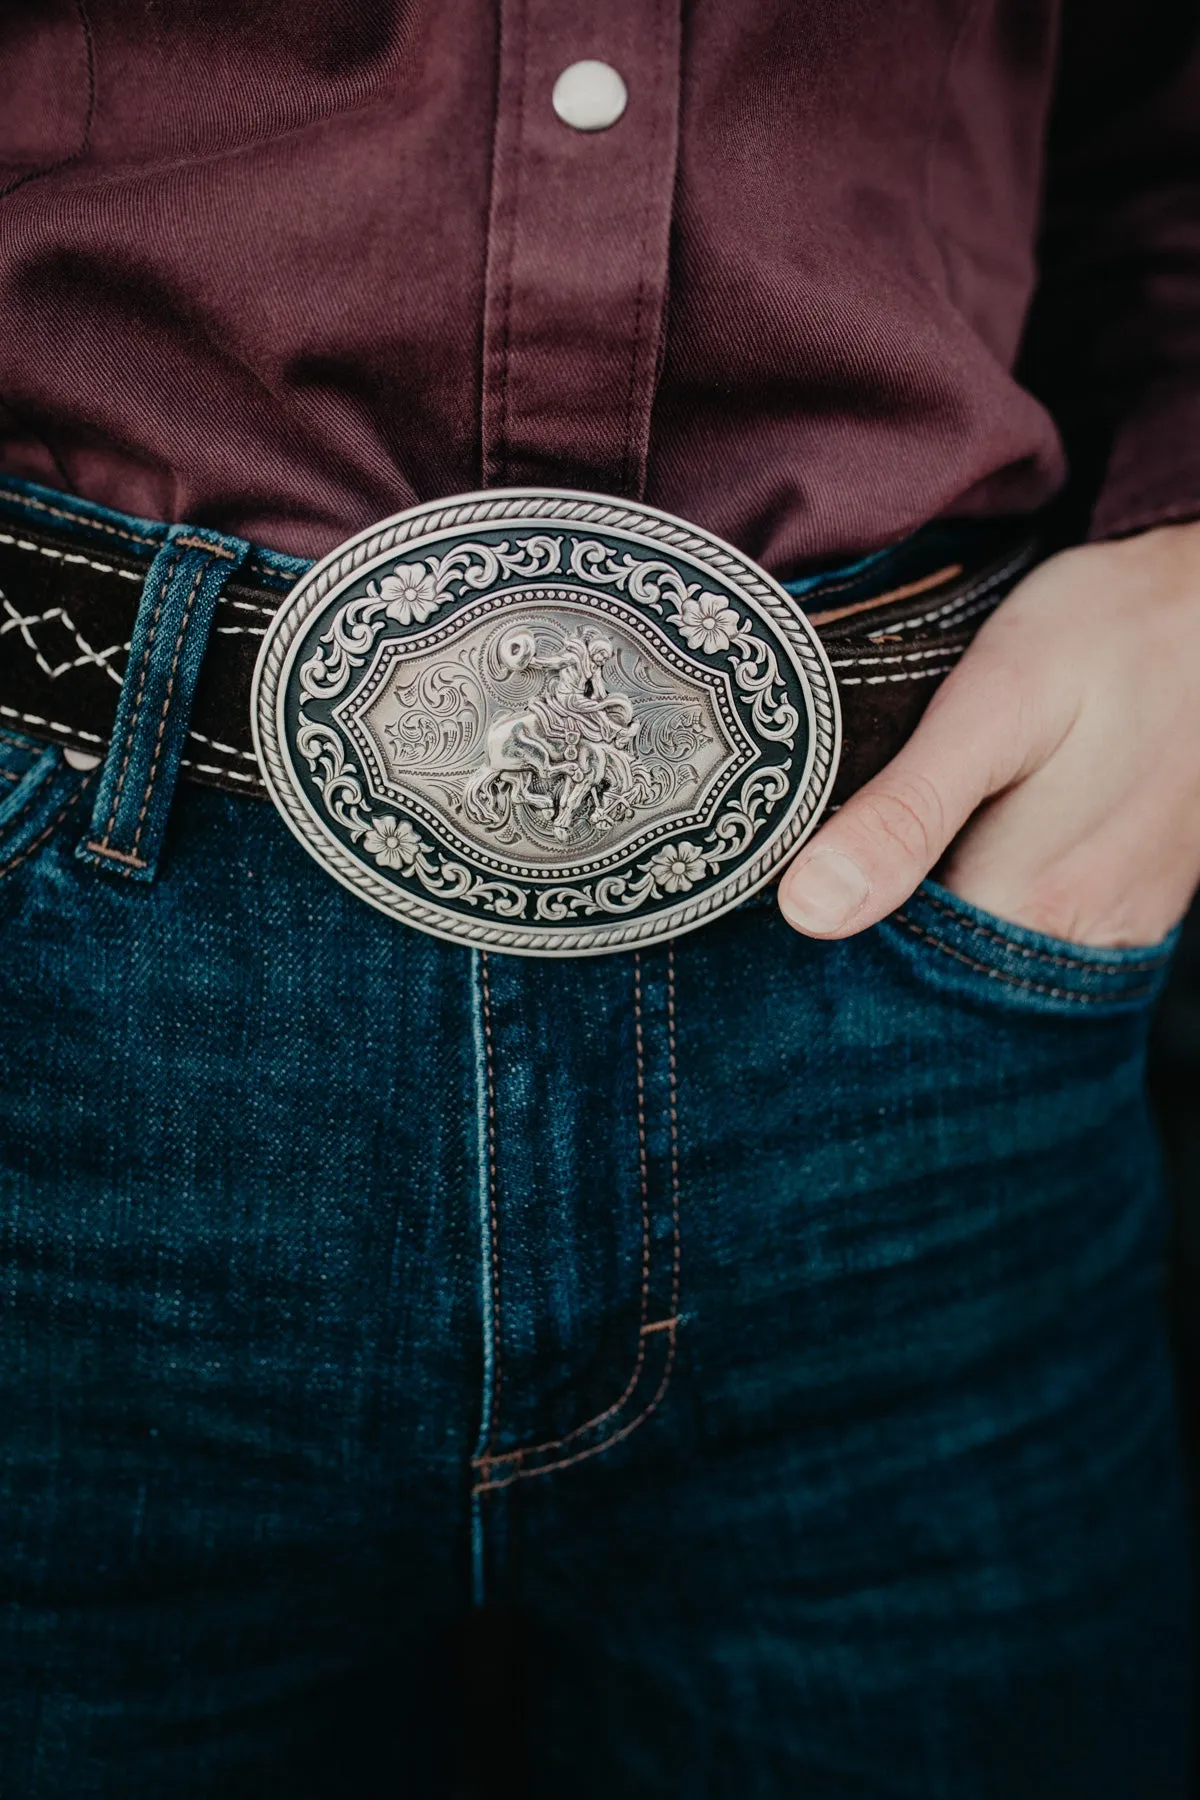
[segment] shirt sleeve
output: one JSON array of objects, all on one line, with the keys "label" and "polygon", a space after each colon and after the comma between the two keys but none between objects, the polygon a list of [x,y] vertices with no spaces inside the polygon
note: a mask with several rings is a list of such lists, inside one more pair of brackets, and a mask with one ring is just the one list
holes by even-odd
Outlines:
[{"label": "shirt sleeve", "polygon": [[1102,539],[1200,516],[1200,48],[1196,7],[1171,0],[1076,0],[1065,9],[1058,99],[1049,138],[1039,282],[1026,341],[1026,378],[1052,409],[1062,429],[1075,471],[1094,496],[1089,536]]}]

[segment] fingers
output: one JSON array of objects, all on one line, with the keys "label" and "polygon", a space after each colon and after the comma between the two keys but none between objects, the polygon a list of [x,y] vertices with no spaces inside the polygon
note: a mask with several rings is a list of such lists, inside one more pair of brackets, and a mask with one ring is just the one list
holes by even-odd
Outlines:
[{"label": "fingers", "polygon": [[1019,682],[1015,688],[979,643],[942,687],[903,751],[824,825],[787,870],[780,886],[779,903],[787,921],[800,932],[825,939],[850,935],[872,925],[901,905],[941,858],[955,836],[982,802],[1016,779],[1042,734],[1033,730]]}]

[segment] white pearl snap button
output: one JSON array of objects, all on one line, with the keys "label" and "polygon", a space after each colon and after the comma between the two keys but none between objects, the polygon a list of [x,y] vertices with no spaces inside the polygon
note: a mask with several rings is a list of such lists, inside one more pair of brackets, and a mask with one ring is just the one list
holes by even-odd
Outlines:
[{"label": "white pearl snap button", "polygon": [[582,60],[567,67],[558,78],[553,89],[552,102],[557,115],[565,124],[579,131],[600,131],[612,126],[623,115],[628,99],[627,88],[620,74],[608,64],[594,60]]},{"label": "white pearl snap button", "polygon": [[77,771],[89,771],[99,766],[100,758],[96,755],[79,750],[72,747],[64,747],[63,756],[68,766]]}]

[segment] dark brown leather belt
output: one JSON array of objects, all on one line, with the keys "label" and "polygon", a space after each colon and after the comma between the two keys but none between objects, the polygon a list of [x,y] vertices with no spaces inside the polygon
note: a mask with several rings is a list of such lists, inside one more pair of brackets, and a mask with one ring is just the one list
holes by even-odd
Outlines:
[{"label": "dark brown leather belt", "polygon": [[[936,532],[920,534],[879,562],[819,584],[802,601],[827,650],[842,699],[843,749],[832,800],[836,806],[881,768],[904,744],[940,682],[959,660],[978,627],[1039,555],[1037,522],[1017,519],[973,528],[970,555],[947,554]],[[0,722],[93,756],[102,756],[110,738],[142,583],[158,544],[92,520],[83,534],[0,510]],[[182,769],[186,777],[246,795],[266,794],[251,738],[250,701],[253,670],[263,635],[291,583],[253,551],[221,594],[196,693]]]}]

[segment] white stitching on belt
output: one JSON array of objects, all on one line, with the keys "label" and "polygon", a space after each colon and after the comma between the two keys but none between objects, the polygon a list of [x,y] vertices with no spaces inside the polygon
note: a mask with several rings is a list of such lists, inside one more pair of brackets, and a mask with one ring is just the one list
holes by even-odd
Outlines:
[{"label": "white stitching on belt", "polygon": [[[142,585],[145,578],[143,572],[126,570],[93,559],[81,554],[68,552],[28,540],[0,531],[0,543],[27,552],[39,554],[52,559],[88,567],[99,573],[108,574]],[[248,610],[270,618],[275,615],[276,607],[236,599],[222,595],[219,603],[240,610]]]},{"label": "white stitching on belt", "polygon": [[228,596],[221,595],[221,603],[239,610],[248,610],[270,618],[274,617],[278,608],[267,605],[234,599]]},{"label": "white stitching on belt", "polygon": [[967,606],[972,600],[990,592],[993,587],[1001,583],[1031,560],[1034,553],[1032,548],[1025,547],[998,570],[984,578],[973,587],[930,612],[898,623],[892,623],[887,629],[895,631],[914,629],[921,625],[933,622],[957,609]]},{"label": "white stitching on belt", "polygon": [[23,551],[37,553],[53,559],[84,565],[101,573],[117,575],[121,578],[141,584],[144,578],[140,572],[123,570],[91,559],[81,554],[71,553],[18,538],[0,531],[0,542]]},{"label": "white stitching on belt", "polygon": [[947,648],[944,643],[933,647],[892,655],[868,656],[857,656],[831,661],[831,667],[835,669],[900,663],[947,656]]},{"label": "white stitching on belt", "polygon": [[192,769],[197,772],[218,775],[224,778],[256,785],[264,785],[259,776],[237,771],[214,765],[194,761],[185,757],[181,761],[181,767]]},{"label": "white stitching on belt", "polygon": [[935,677],[948,674],[957,664],[948,664],[941,667],[913,670],[896,673],[866,677],[844,677],[839,680],[838,687],[844,687],[855,685],[875,685],[891,682],[909,681]]},{"label": "white stitching on belt", "polygon": [[187,734],[199,743],[206,745],[210,748],[219,752],[249,760],[257,764],[257,758],[254,752],[240,749],[209,738],[193,729]]},{"label": "white stitching on belt", "polygon": [[69,735],[82,738],[94,743],[103,745],[107,741],[98,735],[71,725],[18,711],[0,703],[0,715],[29,724],[43,727]]},{"label": "white stitching on belt", "polygon": [[[120,687],[123,676],[111,666],[108,659],[121,652],[129,652],[129,642],[112,645],[103,650],[96,650],[83,636],[65,610],[61,606],[52,607],[42,614],[22,615],[0,591],[0,604],[8,616],[0,626],[0,637],[16,629],[40,668],[50,680],[55,680],[73,668],[94,665],[100,667]],[[43,655],[31,632],[31,627],[56,621],[72,636],[80,652],[80,656],[53,667]]]}]

